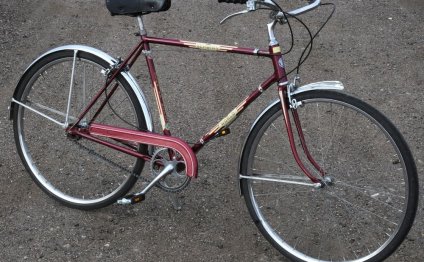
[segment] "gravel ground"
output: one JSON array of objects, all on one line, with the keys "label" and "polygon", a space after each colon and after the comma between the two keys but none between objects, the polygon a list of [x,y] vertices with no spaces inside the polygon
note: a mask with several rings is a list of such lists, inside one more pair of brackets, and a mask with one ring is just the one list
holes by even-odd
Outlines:
[{"label": "gravel ground", "polygon": [[[200,176],[180,197],[183,205],[181,212],[174,210],[166,194],[155,190],[144,203],[128,207],[114,206],[91,212],[85,212],[67,208],[48,198],[32,181],[24,169],[16,152],[7,108],[19,77],[34,58],[52,47],[72,43],[80,43],[96,47],[116,56],[124,56],[138,40],[132,34],[137,31],[135,19],[127,17],[110,17],[101,0],[74,0],[70,1],[36,0],[0,1],[0,56],[5,73],[1,75],[0,102],[0,140],[2,147],[0,158],[0,236],[1,261],[257,261],[286,261],[260,234],[251,221],[243,200],[239,195],[236,182],[238,156],[246,131],[254,118],[277,95],[271,89],[232,126],[232,135],[215,141],[199,154]],[[424,167],[424,126],[423,115],[424,45],[424,2],[417,0],[355,0],[338,3],[334,18],[316,40],[314,52],[303,68],[302,79],[304,83],[322,80],[340,80],[346,85],[346,91],[367,101],[385,113],[400,129],[413,151],[421,181]],[[263,81],[269,69],[263,60],[203,52],[177,52],[173,49],[157,48],[156,63],[173,132],[189,141],[195,140],[226,114],[253,88]],[[145,20],[150,34],[222,44],[266,47],[264,26],[267,15],[261,12],[234,19],[220,27],[218,23],[225,15],[242,8],[237,5],[219,4],[215,1],[188,1],[174,1],[170,12],[148,15]],[[419,261],[424,257],[423,204],[421,200],[415,224],[407,239],[389,261]],[[315,30],[325,17],[325,11],[318,11],[305,16],[305,21]],[[308,36],[299,31],[294,52],[287,59],[287,64],[293,64]],[[150,96],[144,67],[140,65],[135,68],[133,73]],[[287,39],[286,31],[280,31]]]}]

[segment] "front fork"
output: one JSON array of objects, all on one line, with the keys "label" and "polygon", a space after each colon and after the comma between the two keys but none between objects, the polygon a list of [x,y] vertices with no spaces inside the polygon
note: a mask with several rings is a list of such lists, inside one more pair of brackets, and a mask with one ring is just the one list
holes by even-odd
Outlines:
[{"label": "front fork", "polygon": [[296,108],[290,108],[290,104],[289,97],[287,93],[287,84],[278,84],[278,91],[284,117],[284,121],[292,153],[294,157],[296,162],[305,175],[314,183],[319,183],[324,186],[323,179],[319,179],[312,175],[303,163],[298,153],[294,138],[292,126],[290,118],[289,111],[290,109],[294,121],[301,144],[303,150],[306,156],[309,161],[320,174],[321,178],[324,178],[325,172],[314,159],[310,153],[307,147],[305,139],[303,133],[299,117]]}]

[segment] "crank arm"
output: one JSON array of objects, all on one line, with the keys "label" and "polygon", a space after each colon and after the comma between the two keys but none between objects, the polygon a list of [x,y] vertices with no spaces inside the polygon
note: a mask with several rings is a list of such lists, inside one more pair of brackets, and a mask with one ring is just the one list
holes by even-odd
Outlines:
[{"label": "crank arm", "polygon": [[163,178],[171,173],[174,169],[173,165],[169,164],[170,165],[165,166],[161,173],[154,178],[142,191],[133,195],[128,196],[117,201],[118,204],[122,205],[126,205],[133,204],[143,201],[145,198],[145,194],[157,183]]}]

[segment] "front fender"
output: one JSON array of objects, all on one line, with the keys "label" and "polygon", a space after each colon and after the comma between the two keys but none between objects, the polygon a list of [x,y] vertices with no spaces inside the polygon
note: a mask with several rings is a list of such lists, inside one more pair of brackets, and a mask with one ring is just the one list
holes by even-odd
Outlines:
[{"label": "front fender", "polygon": [[[311,83],[297,88],[290,94],[294,95],[314,90],[343,90],[344,88],[343,84],[338,81],[324,81],[320,82]],[[240,195],[244,195],[241,184],[241,180],[240,175],[242,175],[242,158],[245,153],[246,147],[246,143],[250,136],[252,131],[256,126],[260,119],[274,106],[281,101],[278,99],[274,101],[261,112],[255,120],[249,130],[244,143],[242,149],[239,160],[238,169],[238,174]]]},{"label": "front fender", "polygon": [[323,82],[318,82],[312,83],[296,88],[295,89],[291,94],[293,95],[309,91],[314,90],[342,90],[344,89],[344,85],[339,81],[321,81]]},{"label": "front fender", "polygon": [[[88,46],[80,45],[65,45],[50,50],[40,56],[29,65],[20,79],[17,86],[20,86],[21,82],[28,73],[31,67],[35,65],[38,61],[46,56],[56,52],[73,50],[72,51],[76,50],[92,54],[102,59],[111,65],[115,64],[118,61],[112,57],[104,52],[100,50]],[[145,117],[147,128],[149,131],[153,131],[153,123],[149,107],[147,103],[146,97],[136,81],[132,75],[128,72],[121,72],[121,74],[124,78],[130,85],[132,89],[136,95],[138,100],[140,104]],[[11,102],[10,111],[10,119],[12,119],[13,113],[16,108],[16,104],[13,102]],[[16,99],[17,92],[17,88],[16,88],[13,95],[13,98]]]}]

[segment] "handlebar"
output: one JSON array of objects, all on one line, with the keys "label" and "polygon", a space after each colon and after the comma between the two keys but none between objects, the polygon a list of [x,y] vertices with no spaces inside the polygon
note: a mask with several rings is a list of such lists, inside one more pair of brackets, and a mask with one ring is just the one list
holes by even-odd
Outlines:
[{"label": "handlebar", "polygon": [[246,0],[218,0],[219,3],[224,2],[229,3],[240,4],[244,4],[248,1]]},{"label": "handlebar", "polygon": [[321,1],[319,0],[308,0],[309,4],[303,7],[287,12],[289,15],[296,16],[312,10],[318,7],[319,7]]},{"label": "handlebar", "polygon": [[[278,11],[280,11],[277,7],[273,1],[269,0],[218,0],[219,3],[223,2],[227,3],[240,4],[246,4],[247,2],[248,11],[255,11],[256,9],[256,5],[263,5],[269,7],[273,7]],[[311,10],[314,9],[319,6],[321,1],[319,0],[308,0],[309,4],[305,6],[289,11],[287,13],[292,16],[296,16],[302,14]]]}]

